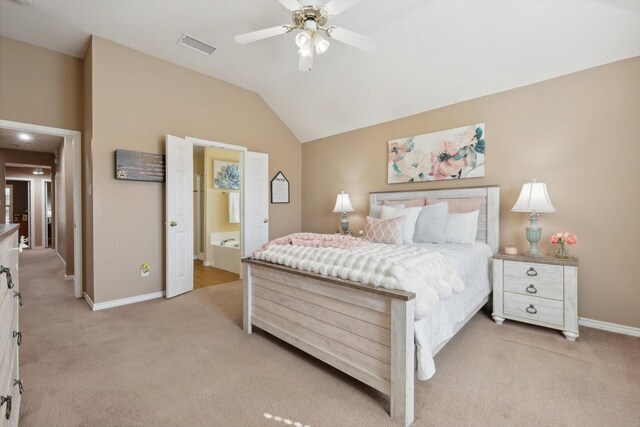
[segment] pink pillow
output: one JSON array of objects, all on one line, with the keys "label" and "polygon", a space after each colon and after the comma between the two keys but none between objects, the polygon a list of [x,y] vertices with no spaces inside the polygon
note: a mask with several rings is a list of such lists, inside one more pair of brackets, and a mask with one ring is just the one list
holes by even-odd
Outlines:
[{"label": "pink pillow", "polygon": [[423,196],[423,198],[414,199],[400,200],[383,200],[382,203],[383,206],[392,206],[401,204],[405,207],[421,207],[427,205],[426,200]]},{"label": "pink pillow", "polygon": [[400,245],[403,241],[403,232],[405,220],[405,216],[382,220],[370,217],[367,216],[364,235],[364,239],[374,243],[383,243]]},{"label": "pink pillow", "polygon": [[474,211],[479,209],[484,201],[484,197],[477,197],[473,198],[449,199],[427,199],[427,204],[434,204],[440,202],[447,202],[449,206],[449,213],[466,213]]}]

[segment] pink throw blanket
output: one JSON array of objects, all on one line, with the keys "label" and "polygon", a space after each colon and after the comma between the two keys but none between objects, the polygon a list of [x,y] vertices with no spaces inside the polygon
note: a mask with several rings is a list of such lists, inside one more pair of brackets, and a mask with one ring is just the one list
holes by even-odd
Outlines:
[{"label": "pink throw blanket", "polygon": [[370,242],[362,238],[357,238],[349,235],[331,234],[307,233],[295,233],[275,239],[263,245],[250,254],[249,258],[254,257],[255,254],[262,252],[271,246],[276,245],[290,245],[316,247],[327,247],[339,249],[355,249],[369,244]]}]

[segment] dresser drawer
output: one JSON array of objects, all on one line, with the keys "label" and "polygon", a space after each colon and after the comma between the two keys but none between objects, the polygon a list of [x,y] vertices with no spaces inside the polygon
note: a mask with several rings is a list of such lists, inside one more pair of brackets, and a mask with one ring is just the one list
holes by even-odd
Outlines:
[{"label": "dresser drawer", "polygon": [[563,267],[559,265],[554,265],[531,263],[512,261],[504,261],[504,273],[505,281],[512,280],[529,280],[537,282],[544,282],[550,284],[554,284],[563,285]]},{"label": "dresser drawer", "polygon": [[504,292],[504,314],[556,325],[554,326],[563,327],[563,301],[554,300],[532,296],[516,294],[509,292]]},{"label": "dresser drawer", "polygon": [[18,330],[18,320],[15,314],[12,318],[8,318],[6,324],[1,324],[0,329],[0,365],[3,366],[11,357],[15,357],[15,353],[17,352],[17,339],[13,336],[13,332]]}]

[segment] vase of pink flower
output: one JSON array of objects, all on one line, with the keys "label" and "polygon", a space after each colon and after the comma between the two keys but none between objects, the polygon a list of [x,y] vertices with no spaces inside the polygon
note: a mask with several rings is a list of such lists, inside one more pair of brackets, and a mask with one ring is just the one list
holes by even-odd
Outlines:
[{"label": "vase of pink flower", "polygon": [[567,246],[577,244],[577,238],[575,234],[567,232],[559,232],[551,236],[550,243],[554,245],[558,245],[555,256],[559,258],[565,259],[569,257]]}]

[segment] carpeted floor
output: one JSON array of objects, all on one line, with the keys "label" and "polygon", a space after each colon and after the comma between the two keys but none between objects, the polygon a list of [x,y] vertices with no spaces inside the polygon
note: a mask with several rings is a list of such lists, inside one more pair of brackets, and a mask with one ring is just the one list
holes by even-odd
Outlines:
[{"label": "carpeted floor", "polygon": [[[61,280],[64,272],[57,257],[50,250],[28,251],[21,256],[20,283],[25,302],[20,314],[20,327],[25,337],[20,349],[21,375],[25,385],[20,420],[21,426],[263,426],[267,427],[304,426],[390,426],[387,397],[262,332],[245,335],[241,328],[242,290],[240,282],[206,288],[169,300],[160,299],[92,313],[84,301],[73,298],[72,282]],[[565,340],[559,332],[507,321],[503,326],[495,325],[486,313],[479,313],[436,357],[437,374],[429,381],[416,383],[416,426],[640,426],[640,339],[584,328],[575,344]]]}]

